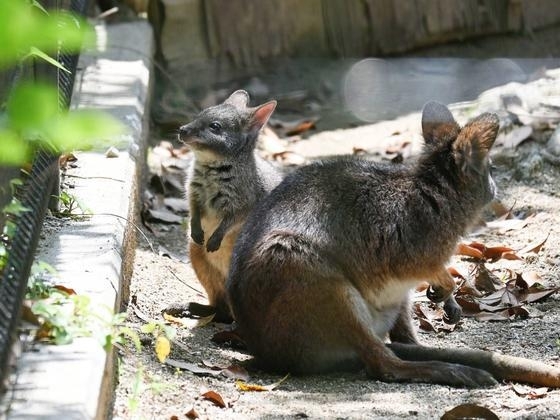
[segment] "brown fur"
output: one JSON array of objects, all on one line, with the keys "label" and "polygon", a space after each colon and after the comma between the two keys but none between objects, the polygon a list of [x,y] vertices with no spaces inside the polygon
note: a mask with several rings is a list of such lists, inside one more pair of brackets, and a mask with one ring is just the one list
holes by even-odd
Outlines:
[{"label": "brown fur", "polygon": [[[253,108],[247,106],[249,98],[245,91],[236,91],[221,104],[204,110],[191,122],[180,129],[180,139],[191,147],[195,157],[187,188],[190,206],[191,228],[190,258],[197,277],[208,295],[209,304],[216,309],[215,321],[231,322],[231,314],[226,300],[225,283],[229,268],[233,246],[249,212],[258,201],[280,181],[280,172],[254,153],[259,132],[274,110],[276,103],[272,101]],[[173,313],[183,313],[189,311],[190,305],[172,305]]]},{"label": "brown fur", "polygon": [[[440,298],[445,298],[453,290],[454,284],[445,267],[459,239],[494,193],[494,184],[489,174],[488,151],[498,133],[498,120],[495,115],[485,114],[473,120],[461,129],[445,106],[430,102],[424,109],[422,119],[423,132],[426,143],[424,153],[413,167],[382,165],[354,158],[337,158],[307,166],[290,175],[252,211],[235,246],[227,286],[228,295],[234,316],[251,352],[262,368],[275,371],[298,373],[316,373],[364,366],[370,377],[386,381],[426,382],[468,387],[489,386],[515,369],[515,363],[505,369],[474,363],[469,358],[447,359],[439,353],[427,351],[417,358],[413,348],[419,349],[410,318],[409,292],[422,280],[429,281]],[[396,354],[384,345],[387,335],[393,341]],[[558,368],[547,383],[559,384]],[[523,380],[536,381],[535,376],[520,375]],[[495,359],[490,356],[485,358],[491,365]]]}]

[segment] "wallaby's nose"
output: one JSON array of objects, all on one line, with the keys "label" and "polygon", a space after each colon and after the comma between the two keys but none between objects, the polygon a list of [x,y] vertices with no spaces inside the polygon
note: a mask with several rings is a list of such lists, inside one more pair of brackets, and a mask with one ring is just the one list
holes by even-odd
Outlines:
[{"label": "wallaby's nose", "polygon": [[189,137],[191,136],[192,132],[190,125],[191,124],[187,124],[180,127],[179,130],[178,138],[180,141],[184,141]]}]

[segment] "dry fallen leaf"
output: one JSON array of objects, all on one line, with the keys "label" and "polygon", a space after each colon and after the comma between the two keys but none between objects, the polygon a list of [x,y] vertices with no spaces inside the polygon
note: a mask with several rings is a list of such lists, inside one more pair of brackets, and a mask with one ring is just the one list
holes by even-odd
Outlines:
[{"label": "dry fallen leaf", "polygon": [[532,400],[535,399],[546,397],[548,393],[548,388],[546,387],[537,388],[533,388],[529,386],[520,384],[512,384],[512,389],[517,395],[525,397]]},{"label": "dry fallen leaf", "polygon": [[275,153],[272,155],[273,159],[285,165],[292,166],[297,166],[302,165],[306,163],[306,158],[296,153],[291,151],[286,150],[279,153]]},{"label": "dry fallen leaf", "polygon": [[286,380],[287,380],[290,375],[288,374],[278,381],[272,384],[268,385],[249,384],[241,380],[236,380],[236,386],[238,390],[243,391],[251,391],[256,392],[269,391],[273,390],[279,386]]},{"label": "dry fallen leaf", "polygon": [[200,417],[199,415],[193,407],[185,413],[185,416],[189,419],[194,420],[192,419],[197,419]]},{"label": "dry fallen leaf", "polygon": [[539,253],[542,248],[546,242],[550,234],[550,230],[544,239],[540,239],[532,242],[523,248],[519,251],[520,254],[533,253]]},{"label": "dry fallen leaf", "polygon": [[498,416],[490,410],[484,407],[474,404],[470,404],[466,403],[458,406],[444,413],[440,420],[460,420],[469,419],[492,420],[499,420]]},{"label": "dry fallen leaf", "polygon": [[317,122],[314,120],[305,120],[300,122],[295,126],[286,131],[286,135],[289,136],[297,135],[303,133],[312,129],[316,128],[315,122]]},{"label": "dry fallen leaf", "polygon": [[158,359],[160,363],[164,363],[170,353],[171,347],[169,340],[165,336],[161,335],[159,335],[156,339],[155,347],[155,351]]},{"label": "dry fallen leaf", "polygon": [[235,331],[229,331],[225,330],[216,333],[212,336],[211,341],[219,345],[228,345],[234,348],[245,349],[246,345],[244,341],[240,335]]},{"label": "dry fallen leaf", "polygon": [[194,319],[190,318],[176,317],[167,313],[168,312],[162,312],[163,318],[168,322],[175,325],[187,328],[197,328],[205,326],[211,322],[214,318],[215,314],[210,315],[206,317],[198,318]]},{"label": "dry fallen leaf", "polygon": [[214,391],[209,390],[211,391],[204,392],[204,393],[200,395],[205,399],[211,402],[215,405],[221,408],[225,408],[226,404],[221,396],[221,395]]},{"label": "dry fallen leaf", "polygon": [[237,365],[232,365],[228,367],[224,369],[223,369],[221,373],[226,377],[232,379],[234,379],[246,381],[249,379],[249,374],[246,369],[241,366]]},{"label": "dry fallen leaf", "polygon": [[69,295],[76,295],[76,291],[74,289],[66,287],[67,286],[61,285],[54,285],[53,288],[63,292]]},{"label": "dry fallen leaf", "polygon": [[221,374],[221,371],[213,369],[205,368],[199,366],[195,364],[178,360],[168,358],[165,360],[165,364],[179,369],[186,370],[194,374],[199,375],[204,375],[217,376]]},{"label": "dry fallen leaf", "polygon": [[470,257],[478,259],[483,259],[484,257],[483,253],[478,249],[464,243],[459,243],[456,248],[455,253],[457,255],[461,255]]}]

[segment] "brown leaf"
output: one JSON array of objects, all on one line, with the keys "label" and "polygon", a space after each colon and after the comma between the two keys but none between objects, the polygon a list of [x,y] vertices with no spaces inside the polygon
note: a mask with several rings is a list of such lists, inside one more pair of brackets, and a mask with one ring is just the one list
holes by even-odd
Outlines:
[{"label": "brown leaf", "polygon": [[201,367],[195,364],[173,359],[169,358],[165,359],[165,364],[179,369],[186,370],[194,374],[199,375],[203,375],[218,376],[221,372],[217,370],[206,368]]},{"label": "brown leaf", "polygon": [[477,299],[479,303],[491,306],[496,306],[497,310],[499,307],[518,306],[522,303],[520,301],[520,296],[519,289],[514,287],[509,287],[507,286],[487,296],[482,297]]},{"label": "brown leaf", "polygon": [[359,147],[352,147],[352,154],[355,155],[363,155],[367,153],[367,150],[363,148]]},{"label": "brown leaf", "polygon": [[316,128],[315,122],[317,122],[314,120],[305,120],[298,123],[298,124],[291,128],[286,131],[286,135],[289,136],[297,135]]},{"label": "brown leaf", "polygon": [[519,251],[520,254],[532,253],[536,253],[538,254],[546,242],[550,234],[550,230],[544,239],[540,239],[532,242]]},{"label": "brown leaf", "polygon": [[483,254],[480,250],[473,246],[462,243],[461,243],[457,245],[455,252],[456,255],[462,255],[478,259],[484,259],[484,255]]},{"label": "brown leaf", "polygon": [[542,398],[546,396],[548,392],[548,388],[546,387],[537,388],[533,388],[529,386],[520,384],[512,384],[512,389],[517,395],[526,397],[529,399],[535,399]]},{"label": "brown leaf", "polygon": [[520,306],[516,307],[508,308],[498,312],[481,312],[475,315],[475,319],[479,321],[502,321],[519,318],[524,319],[528,318],[529,314],[527,310]]},{"label": "brown leaf", "polygon": [[533,216],[530,216],[524,219],[517,219],[517,218],[501,220],[491,221],[486,223],[486,226],[491,229],[496,229],[500,233],[505,233],[509,231],[515,230],[519,230],[525,227]]},{"label": "brown leaf", "polygon": [[467,403],[457,406],[450,410],[444,413],[440,420],[461,420],[466,419],[495,420],[499,420],[498,416],[490,410],[484,407],[474,404]]},{"label": "brown leaf", "polygon": [[197,419],[200,417],[199,415],[193,407],[188,411],[185,414],[185,415],[187,418],[192,420]]},{"label": "brown leaf", "polygon": [[29,300],[24,300],[24,301],[21,308],[21,318],[25,321],[37,326],[41,326],[41,322],[39,318],[33,312],[31,308],[33,302]]},{"label": "brown leaf", "polygon": [[389,154],[397,154],[402,153],[403,149],[407,148],[411,144],[410,141],[403,141],[402,143],[395,145],[388,146],[386,149],[386,153]]},{"label": "brown leaf", "polygon": [[[525,288],[529,288],[537,284],[542,284],[542,279],[540,275],[536,272],[534,271],[527,271],[518,276],[518,286],[520,281],[523,281],[525,284]],[[524,286],[519,286],[522,287]]]},{"label": "brown leaf", "polygon": [[236,331],[237,330],[231,331],[224,330],[217,333],[212,336],[211,341],[219,345],[228,345],[234,348],[242,349],[246,348],[246,344],[242,338]]},{"label": "brown leaf", "polygon": [[162,314],[163,318],[169,323],[178,326],[188,328],[197,328],[205,326],[209,324],[214,318],[215,314],[212,314],[206,317],[193,319],[193,318],[176,317],[171,315],[164,311]]},{"label": "brown leaf", "polygon": [[484,292],[494,292],[497,290],[497,286],[503,286],[497,277],[486,268],[484,264],[477,264],[473,271],[474,283],[477,290]]},{"label": "brown leaf", "polygon": [[463,316],[473,316],[481,311],[480,306],[471,296],[465,295],[456,296],[456,301],[461,307],[463,311]]},{"label": "brown leaf", "polygon": [[507,208],[501,201],[497,200],[493,200],[490,205],[491,208],[493,212],[497,218],[501,218],[508,219],[511,214],[511,208]]},{"label": "brown leaf", "polygon": [[246,369],[241,366],[237,365],[232,365],[222,370],[222,374],[226,377],[232,379],[237,379],[241,380],[246,381],[249,379],[249,374]]},{"label": "brown leaf", "polygon": [[75,290],[71,288],[69,288],[63,285],[54,285],[53,288],[63,292],[69,295],[75,295],[77,294]]},{"label": "brown leaf", "polygon": [[214,370],[221,370],[219,371],[226,369],[229,365],[230,364],[224,363],[218,363],[212,362],[208,360],[203,360],[202,363],[205,366]]},{"label": "brown leaf", "polygon": [[204,392],[204,393],[200,395],[205,399],[211,402],[215,405],[221,408],[225,408],[226,404],[221,396],[221,395],[214,391],[209,390],[211,391]]},{"label": "brown leaf", "polygon": [[152,209],[147,210],[144,215],[147,222],[154,222],[172,224],[181,224],[183,220],[183,217],[177,215],[164,208],[158,210]]},{"label": "brown leaf", "polygon": [[267,391],[271,391],[279,386],[286,380],[287,380],[290,375],[288,374],[278,381],[274,383],[269,385],[249,384],[241,380],[236,380],[236,387],[241,391],[254,391],[258,392]]},{"label": "brown leaf", "polygon": [[551,295],[552,294],[557,292],[560,288],[545,289],[541,289],[534,287],[530,287],[528,290],[527,296],[526,298],[526,302],[529,303],[537,302]]},{"label": "brown leaf", "polygon": [[273,159],[285,165],[291,166],[295,166],[302,165],[306,163],[306,158],[292,151],[287,151],[287,150],[279,153],[275,153],[272,155]]},{"label": "brown leaf", "polygon": [[450,275],[455,278],[460,278],[458,279],[464,280],[465,278],[458,270],[453,267],[448,267],[447,270]]},{"label": "brown leaf", "polygon": [[71,153],[67,153],[69,154],[64,154],[59,157],[59,167],[62,169],[66,169],[69,165],[67,164],[75,162],[78,160],[76,156]]}]

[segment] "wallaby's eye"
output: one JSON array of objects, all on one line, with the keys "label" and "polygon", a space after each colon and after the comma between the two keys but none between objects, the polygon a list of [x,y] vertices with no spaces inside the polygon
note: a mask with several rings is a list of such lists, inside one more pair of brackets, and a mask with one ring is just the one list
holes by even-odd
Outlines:
[{"label": "wallaby's eye", "polygon": [[219,133],[221,131],[222,127],[220,123],[215,121],[213,123],[212,121],[209,125],[210,130],[215,133]]}]

